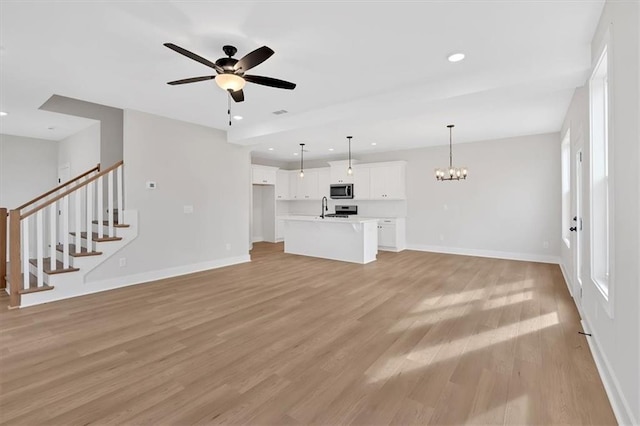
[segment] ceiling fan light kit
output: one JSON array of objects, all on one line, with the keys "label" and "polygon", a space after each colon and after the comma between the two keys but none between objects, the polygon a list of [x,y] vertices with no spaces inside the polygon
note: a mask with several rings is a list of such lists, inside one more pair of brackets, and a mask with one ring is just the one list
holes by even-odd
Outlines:
[{"label": "ceiling fan light kit", "polygon": [[448,181],[466,179],[468,172],[467,167],[454,168],[452,164],[452,129],[455,125],[451,124],[446,126],[449,128],[450,138],[449,148],[450,153],[449,158],[449,167],[443,169],[439,168],[435,169],[435,176],[438,181]]},{"label": "ceiling fan light kit", "polygon": [[246,81],[241,77],[237,75],[233,74],[221,74],[215,77],[215,81],[219,87],[223,89],[223,90],[235,92],[235,91],[242,90],[246,83]]}]

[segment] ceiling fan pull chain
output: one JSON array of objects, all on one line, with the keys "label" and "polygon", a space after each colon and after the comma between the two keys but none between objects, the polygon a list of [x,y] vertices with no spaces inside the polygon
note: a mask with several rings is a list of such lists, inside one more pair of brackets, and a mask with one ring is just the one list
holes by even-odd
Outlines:
[{"label": "ceiling fan pull chain", "polygon": [[231,91],[229,91],[228,102],[228,110],[229,126],[233,125],[232,124],[231,117]]}]

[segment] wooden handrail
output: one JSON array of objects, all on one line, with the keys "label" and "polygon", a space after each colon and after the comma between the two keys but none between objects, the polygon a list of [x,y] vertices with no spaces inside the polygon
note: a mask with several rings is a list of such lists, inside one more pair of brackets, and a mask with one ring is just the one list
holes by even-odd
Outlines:
[{"label": "wooden handrail", "polygon": [[39,196],[16,208],[16,210],[21,210],[28,206],[57,191],[82,178],[95,171],[100,171],[100,164],[99,164],[93,168],[74,178],[64,183],[59,185],[53,189],[44,193]]},{"label": "wooden handrail", "polygon": [[6,288],[6,279],[7,253],[6,249],[7,245],[7,213],[8,213],[6,208],[0,208],[0,289]]},{"label": "wooden handrail", "polygon": [[123,164],[122,160],[113,165],[70,189],[52,198],[46,202],[26,212],[20,216],[21,219],[25,219],[38,211],[52,204],[62,198],[74,192],[80,188],[86,185],[116,169]]}]

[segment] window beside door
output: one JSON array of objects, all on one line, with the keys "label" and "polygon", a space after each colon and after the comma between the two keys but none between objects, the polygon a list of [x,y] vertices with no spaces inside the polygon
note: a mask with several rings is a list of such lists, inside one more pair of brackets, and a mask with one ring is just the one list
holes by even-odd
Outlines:
[{"label": "window beside door", "polygon": [[571,165],[570,146],[570,130],[567,131],[561,144],[561,156],[562,200],[562,239],[567,247],[570,248],[570,233],[571,221],[570,176]]},{"label": "window beside door", "polygon": [[590,123],[590,223],[591,246],[590,261],[592,279],[606,300],[609,300],[611,286],[610,273],[610,246],[611,222],[610,217],[611,203],[609,171],[609,122],[610,118],[609,97],[609,74],[608,69],[607,46],[605,45],[592,74],[589,85]]}]

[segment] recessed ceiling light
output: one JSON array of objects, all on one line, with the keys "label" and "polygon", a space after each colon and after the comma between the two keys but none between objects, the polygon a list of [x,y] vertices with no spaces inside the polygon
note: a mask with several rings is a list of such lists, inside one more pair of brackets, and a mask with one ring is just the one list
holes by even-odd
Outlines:
[{"label": "recessed ceiling light", "polygon": [[7,112],[1,111],[0,112],[0,116],[7,116],[8,114]]},{"label": "recessed ceiling light", "polygon": [[465,58],[465,54],[461,53],[456,53],[449,56],[448,59],[451,62],[457,62],[461,61]]},{"label": "recessed ceiling light", "polygon": [[273,151],[274,149],[275,148],[271,147],[267,149],[270,151]]},{"label": "recessed ceiling light", "polygon": [[330,148],[327,150],[331,151],[334,151],[334,148]]},{"label": "recessed ceiling light", "polygon": [[49,128],[48,126],[48,130],[55,130],[55,127],[54,126],[50,126]]},{"label": "recessed ceiling light", "polygon": [[370,144],[373,146],[376,146],[378,144],[374,142]]},{"label": "recessed ceiling light", "polygon": [[239,115],[235,115],[234,114],[233,119],[238,120],[242,120],[243,118],[243,117]]},{"label": "recessed ceiling light", "polygon": [[296,152],[295,152],[292,154],[296,156],[299,154]]}]

